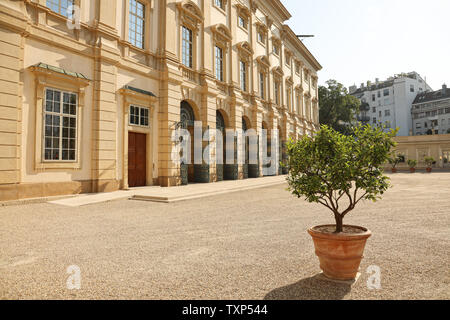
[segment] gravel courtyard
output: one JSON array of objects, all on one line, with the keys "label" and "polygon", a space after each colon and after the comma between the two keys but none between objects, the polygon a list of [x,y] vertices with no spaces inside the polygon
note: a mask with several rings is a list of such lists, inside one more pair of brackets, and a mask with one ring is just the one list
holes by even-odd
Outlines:
[{"label": "gravel courtyard", "polygon": [[[392,175],[393,188],[389,190],[382,201],[375,203],[364,203],[347,217],[345,223],[365,226],[374,233],[367,244],[359,281],[353,286],[325,281],[317,276],[320,271],[307,228],[314,225],[332,223],[334,218],[324,207],[299,200],[291,196],[283,185],[170,204],[163,204],[124,200],[73,208],[44,203],[16,206],[0,207],[0,299],[450,299],[450,173],[410,174]],[[80,266],[81,273],[81,289],[71,291],[66,288],[67,268],[72,265]],[[381,267],[381,290],[369,290],[367,268],[373,265]]]}]

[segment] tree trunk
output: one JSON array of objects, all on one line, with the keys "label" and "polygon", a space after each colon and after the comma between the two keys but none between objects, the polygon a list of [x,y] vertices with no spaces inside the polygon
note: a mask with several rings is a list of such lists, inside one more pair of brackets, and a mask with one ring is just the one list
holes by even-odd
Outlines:
[{"label": "tree trunk", "polygon": [[336,227],[336,233],[342,233],[343,231],[343,218],[339,213],[335,213]]}]

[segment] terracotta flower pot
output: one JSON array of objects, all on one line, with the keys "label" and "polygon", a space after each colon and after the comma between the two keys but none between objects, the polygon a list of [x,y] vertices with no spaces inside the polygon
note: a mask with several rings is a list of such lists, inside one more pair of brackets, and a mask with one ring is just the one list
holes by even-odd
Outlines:
[{"label": "terracotta flower pot", "polygon": [[391,168],[392,173],[397,173],[397,168]]},{"label": "terracotta flower pot", "polygon": [[432,172],[432,168],[426,168],[426,170],[429,174],[430,173]]},{"label": "terracotta flower pot", "polygon": [[326,277],[337,280],[352,280],[356,278],[363,255],[364,250],[367,239],[371,236],[371,232],[367,229],[355,226],[344,226],[344,228],[352,228],[356,233],[345,233],[337,234],[327,232],[321,229],[326,228],[330,229],[335,228],[334,224],[310,228],[308,232],[312,237],[314,242],[315,250],[320,262],[320,267]]},{"label": "terracotta flower pot", "polygon": [[417,172],[416,171],[416,169],[414,168],[410,168],[410,172],[413,173]]}]

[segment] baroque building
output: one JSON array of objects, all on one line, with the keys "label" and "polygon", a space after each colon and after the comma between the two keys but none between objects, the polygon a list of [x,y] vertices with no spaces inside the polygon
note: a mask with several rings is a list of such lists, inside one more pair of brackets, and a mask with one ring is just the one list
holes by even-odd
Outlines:
[{"label": "baroque building", "polygon": [[[110,191],[138,186],[175,186],[187,182],[211,182],[261,176],[263,163],[256,165],[219,165],[214,160],[217,155],[214,140],[209,145],[210,164],[193,164],[185,167],[173,161],[171,155],[177,142],[172,139],[172,132],[181,126],[192,131],[194,121],[201,121],[203,129],[254,129],[260,138],[262,129],[278,129],[282,141],[312,133],[318,129],[318,72],[322,67],[285,22],[292,17],[280,1],[230,0],[93,0],[0,0],[0,191],[0,200],[7,200],[77,193]],[[187,170],[188,181],[182,181],[183,170]],[[283,154],[283,143],[277,146]]]}]

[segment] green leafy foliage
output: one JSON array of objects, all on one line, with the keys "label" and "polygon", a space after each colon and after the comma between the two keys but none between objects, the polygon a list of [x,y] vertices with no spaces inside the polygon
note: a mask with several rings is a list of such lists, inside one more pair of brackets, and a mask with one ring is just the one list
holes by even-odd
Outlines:
[{"label": "green leafy foliage", "polygon": [[417,160],[411,159],[409,159],[407,163],[410,168],[415,168],[417,165]]},{"label": "green leafy foliage", "polygon": [[[291,140],[287,146],[287,152],[289,156],[289,174],[287,178],[290,192],[300,198],[304,198],[309,202],[322,204],[334,213],[337,227],[336,232],[343,232],[343,218],[362,200],[377,201],[390,186],[389,178],[384,175],[383,166],[388,160],[391,150],[395,145],[394,138],[398,130],[392,130],[388,133],[383,132],[383,128],[374,128],[368,125],[355,127],[352,130],[352,135],[344,135],[327,126],[322,126],[321,130],[313,137],[306,136],[296,142]],[[341,207],[344,201],[346,206]]]},{"label": "green leafy foliage", "polygon": [[432,157],[425,157],[424,160],[428,168],[431,168],[434,163],[435,163],[435,159]]},{"label": "green leafy foliage", "polygon": [[394,167],[394,170],[401,161],[402,163],[403,157],[399,156],[396,156],[394,155],[388,158],[388,161],[391,165],[393,169]]},{"label": "green leafy foliage", "polygon": [[349,94],[345,86],[335,80],[330,80],[326,82],[327,86],[319,86],[319,116],[321,125],[326,125],[342,133],[347,134],[351,133],[350,125],[355,122],[357,113],[361,104],[360,100]]}]

